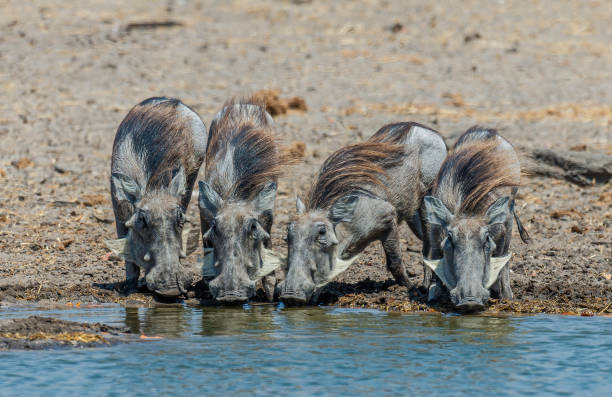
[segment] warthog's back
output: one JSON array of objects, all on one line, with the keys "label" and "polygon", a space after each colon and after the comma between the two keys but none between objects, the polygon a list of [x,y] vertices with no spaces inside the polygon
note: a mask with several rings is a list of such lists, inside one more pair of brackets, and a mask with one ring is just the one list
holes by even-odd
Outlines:
[{"label": "warthog's back", "polygon": [[143,189],[159,183],[163,184],[164,174],[182,165],[187,176],[197,172],[204,159],[206,144],[206,128],[204,124],[196,113],[177,99],[161,98],[150,98],[132,108],[119,127],[114,141],[111,168],[111,173],[119,173],[127,175],[134,179]]},{"label": "warthog's back", "polygon": [[261,105],[250,100],[238,103],[230,102],[225,104],[223,108],[215,117],[211,124],[208,140],[206,168],[206,180],[221,197],[233,199],[248,200],[258,193],[266,182],[271,181],[276,182],[282,170],[283,161],[274,135],[272,118]]}]

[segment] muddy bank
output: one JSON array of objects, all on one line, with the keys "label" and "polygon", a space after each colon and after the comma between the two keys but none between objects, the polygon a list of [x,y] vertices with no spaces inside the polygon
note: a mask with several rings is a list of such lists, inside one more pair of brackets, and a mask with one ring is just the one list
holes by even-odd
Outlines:
[{"label": "muddy bank", "polygon": [[37,316],[31,316],[27,318],[4,320],[0,320],[0,351],[21,349],[36,350],[65,347],[99,347],[136,340],[130,333],[128,328],[113,327],[99,323],[81,323]]},{"label": "muddy bank", "polygon": [[[140,0],[127,3],[114,1],[60,7],[47,0],[28,2],[11,1],[0,4],[0,90],[0,297],[2,304],[23,301],[51,304],[114,302],[125,304],[149,304],[153,298],[148,294],[123,295],[124,264],[110,256],[102,241],[116,236],[108,185],[112,142],[118,124],[132,106],[147,97],[161,95],[178,97],[195,109],[207,125],[227,98],[259,91],[270,99],[279,135],[305,155],[304,163],[280,180],[272,237],[275,250],[286,251],[283,235],[295,208],[295,195],[303,195],[314,174],[328,155],[341,146],[365,139],[385,123],[412,120],[437,128],[449,143],[474,123],[496,128],[517,147],[612,154],[612,91],[604,89],[612,79],[612,63],[606,3],[590,4],[568,1],[533,3],[472,0],[461,3],[415,1],[408,10],[403,2],[354,1],[339,6],[334,2],[238,1],[220,6],[214,2],[174,2],[172,7]],[[534,241],[524,246],[515,233],[512,240],[511,281],[515,303],[494,305],[494,310],[588,311],[609,313],[612,296],[612,190],[610,183],[578,186],[568,181],[537,176],[526,178],[517,198],[517,210]],[[327,304],[426,310],[421,285],[420,242],[403,224],[400,237],[415,293],[392,284],[379,243],[370,245],[350,270],[329,286],[324,296]],[[205,286],[195,280],[189,298],[205,298]],[[195,196],[187,214],[196,230],[199,217]],[[185,259],[186,266],[195,264],[198,252]]]}]

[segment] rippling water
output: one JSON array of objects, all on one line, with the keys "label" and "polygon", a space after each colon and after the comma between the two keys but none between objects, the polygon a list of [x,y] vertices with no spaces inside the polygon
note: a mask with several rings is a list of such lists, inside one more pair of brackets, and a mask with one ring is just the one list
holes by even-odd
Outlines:
[{"label": "rippling water", "polygon": [[235,308],[198,308],[176,305],[165,305],[152,308],[124,308],[117,306],[97,308],[43,311],[38,309],[0,309],[0,318],[23,317],[34,314],[50,316],[76,321],[103,322],[112,325],[126,325],[136,333],[163,336],[161,340],[91,349],[62,349],[47,351],[17,351],[0,354],[0,395],[221,395],[466,395],[544,395],[549,394],[610,395],[612,388],[612,319],[547,316],[511,317],[501,318],[476,316],[391,314],[377,311],[328,308],[291,309],[262,306]]}]

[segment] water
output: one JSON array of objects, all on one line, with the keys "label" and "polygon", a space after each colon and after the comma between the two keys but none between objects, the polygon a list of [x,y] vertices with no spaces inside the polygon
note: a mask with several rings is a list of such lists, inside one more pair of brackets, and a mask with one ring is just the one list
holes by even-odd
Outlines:
[{"label": "water", "polygon": [[151,308],[127,308],[109,306],[98,308],[43,311],[36,309],[0,309],[0,318],[23,317],[36,314],[76,321],[100,321],[112,325],[126,325],[137,333],[163,336],[162,340],[89,349],[59,349],[48,351],[14,351],[0,354],[0,395],[114,395],[118,396],[185,395],[260,395],[264,396],[365,395],[610,395],[612,388],[612,319],[549,316],[545,315],[501,318],[472,316],[391,314],[376,311],[329,308],[288,309],[263,306],[236,308],[198,308],[176,305]]}]

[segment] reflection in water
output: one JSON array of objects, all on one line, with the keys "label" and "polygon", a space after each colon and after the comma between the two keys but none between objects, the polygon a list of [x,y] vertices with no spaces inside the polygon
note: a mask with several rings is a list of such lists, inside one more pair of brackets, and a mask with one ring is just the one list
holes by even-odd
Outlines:
[{"label": "reflection in water", "polygon": [[208,336],[229,335],[241,335],[257,331],[256,336],[260,338],[266,338],[277,328],[274,319],[276,313],[274,308],[270,305],[255,307],[247,306],[243,307],[207,307],[202,310],[202,322],[200,335]]},{"label": "reflection in water", "polygon": [[450,336],[450,340],[467,344],[474,344],[493,343],[501,345],[513,345],[512,335],[515,331],[515,327],[510,319],[506,317],[494,317],[476,316],[448,315],[444,316],[436,315],[430,315],[428,316],[420,316],[420,326],[426,328],[421,331],[424,334],[430,334],[433,332],[440,332],[446,335]]},{"label": "reflection in water", "polygon": [[220,307],[191,307],[179,305],[159,305],[152,308],[133,308],[111,307],[49,311],[0,308],[1,318],[23,317],[35,314],[79,321],[102,322],[114,325],[126,324],[133,332],[165,337],[159,340],[93,349],[34,352],[3,352],[0,362],[0,390],[19,390],[21,395],[40,394],[40,385],[51,385],[57,394],[86,394],[95,389],[98,395],[124,393],[138,385],[144,392],[152,390],[161,395],[253,395],[255,391],[261,395],[297,394],[306,395],[485,395],[570,394],[605,395],[612,386],[612,355],[611,319],[549,316],[496,318],[492,317],[441,315],[410,315],[363,310],[328,308],[287,308],[270,306]]},{"label": "reflection in water", "polygon": [[149,308],[125,308],[125,323],[133,333],[143,333],[146,335],[153,335],[169,337],[181,337],[188,329],[188,322],[191,315],[183,305],[175,304],[171,305],[162,304]]}]

